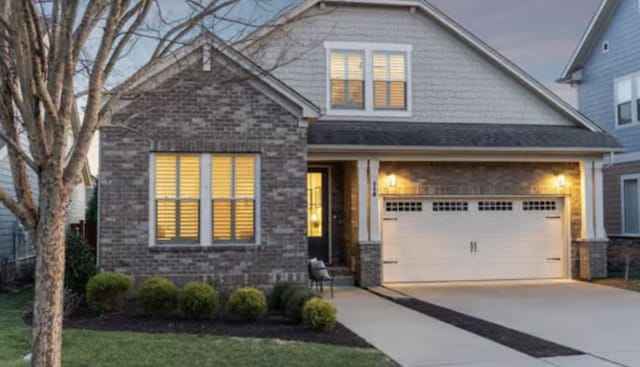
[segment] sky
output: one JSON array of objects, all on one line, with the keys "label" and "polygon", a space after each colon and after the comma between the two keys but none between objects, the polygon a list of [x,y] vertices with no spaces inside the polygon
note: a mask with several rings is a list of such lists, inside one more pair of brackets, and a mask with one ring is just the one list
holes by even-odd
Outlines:
[{"label": "sky", "polygon": [[484,41],[493,47],[567,101],[575,105],[576,101],[574,89],[553,82],[559,77],[601,1],[602,0],[428,0],[433,4]]}]

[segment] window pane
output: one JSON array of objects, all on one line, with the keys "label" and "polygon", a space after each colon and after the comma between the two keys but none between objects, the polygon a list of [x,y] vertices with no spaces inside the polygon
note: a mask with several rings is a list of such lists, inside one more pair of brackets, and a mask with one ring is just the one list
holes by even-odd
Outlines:
[{"label": "window pane", "polygon": [[405,54],[389,54],[389,79],[392,81],[406,81],[405,70],[406,69],[405,62]]},{"label": "window pane", "polygon": [[373,69],[374,67],[373,74],[374,80],[387,80],[388,73],[387,54],[385,53],[374,53],[373,58]]},{"label": "window pane", "polygon": [[199,198],[200,194],[199,192],[200,188],[200,157],[195,155],[188,155],[184,156],[180,156],[180,198]]},{"label": "window pane", "polygon": [[180,239],[186,239],[196,241],[199,239],[199,201],[195,200],[183,200],[179,202],[180,208]]},{"label": "window pane", "polygon": [[356,53],[347,54],[347,79],[352,80],[363,80],[364,78],[363,58],[362,54]]},{"label": "window pane", "polygon": [[406,83],[399,81],[393,81],[389,82],[390,86],[389,94],[390,92],[389,101],[389,108],[398,109],[405,109],[406,93]]},{"label": "window pane", "polygon": [[322,195],[323,191],[322,184],[322,173],[318,172],[309,172],[307,175],[307,201],[308,211],[307,215],[308,225],[308,237],[322,237],[323,231],[323,225],[322,221],[323,217],[323,197]]},{"label": "window pane", "polygon": [[255,173],[255,157],[251,156],[236,156],[235,161],[235,197],[254,198]]},{"label": "window pane", "polygon": [[331,107],[337,107],[344,106],[345,104],[346,85],[347,81],[343,80],[331,80]]},{"label": "window pane", "polygon": [[212,158],[212,171],[211,175],[212,185],[212,196],[215,198],[230,198],[232,195],[231,188],[232,156],[214,155]]},{"label": "window pane", "polygon": [[632,79],[627,79],[623,80],[617,82],[616,87],[616,96],[618,104],[632,100]]},{"label": "window pane", "polygon": [[348,99],[346,107],[355,108],[363,108],[364,104],[364,86],[362,81],[347,81],[348,93]]},{"label": "window pane", "polygon": [[212,217],[213,221],[213,241],[226,241],[231,240],[231,200],[214,200],[213,203]]},{"label": "window pane", "polygon": [[406,109],[406,56],[402,53],[390,53],[376,52],[373,57],[374,67],[374,107],[377,109]]},{"label": "window pane", "polygon": [[253,240],[254,236],[254,200],[239,200],[235,202],[235,240],[248,241]]},{"label": "window pane", "polygon": [[155,176],[156,186],[156,197],[161,198],[175,198],[177,194],[177,182],[176,178],[177,174],[177,155],[157,155],[156,158]]},{"label": "window pane", "polygon": [[333,79],[342,79],[340,80],[346,79],[346,62],[345,64],[346,55],[342,53],[331,52],[330,57],[330,78]]},{"label": "window pane", "polygon": [[626,103],[620,104],[618,106],[618,123],[619,125],[623,125],[628,124],[632,122],[632,105],[631,101]]},{"label": "window pane", "polygon": [[176,238],[176,202],[172,200],[158,200],[156,210],[156,237],[158,241],[169,241]]},{"label": "window pane", "polygon": [[639,213],[638,198],[638,180],[625,180],[624,183],[624,228],[625,233],[640,233]]}]

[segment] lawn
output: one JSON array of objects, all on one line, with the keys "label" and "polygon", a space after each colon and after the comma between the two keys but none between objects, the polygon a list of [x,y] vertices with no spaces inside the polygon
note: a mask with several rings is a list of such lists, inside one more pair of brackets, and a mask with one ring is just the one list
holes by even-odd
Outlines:
[{"label": "lawn", "polygon": [[632,291],[640,292],[640,279],[630,279],[628,282],[621,278],[608,278],[595,280],[593,282],[597,284],[614,287],[620,288]]},{"label": "lawn", "polygon": [[[373,366],[390,367],[396,365],[377,350],[342,347],[309,343],[289,342],[265,339],[254,339],[176,334],[151,334],[127,332],[108,332],[68,329],[64,331],[63,350],[63,363],[65,367],[81,366],[104,367],[115,366],[119,367],[166,366],[192,367],[205,366],[296,366],[317,367],[338,366],[342,367]],[[33,297],[29,291],[14,295],[0,294],[0,365],[4,367],[28,366],[21,358],[29,351],[30,329],[23,323],[24,305]]]}]

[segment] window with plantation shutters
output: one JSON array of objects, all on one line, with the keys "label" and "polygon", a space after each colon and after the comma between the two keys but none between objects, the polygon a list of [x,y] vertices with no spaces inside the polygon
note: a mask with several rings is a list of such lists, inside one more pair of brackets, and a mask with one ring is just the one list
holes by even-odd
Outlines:
[{"label": "window with plantation shutters", "polygon": [[156,158],[155,177],[156,239],[158,243],[199,243],[200,209],[200,155],[187,155],[159,154]]},{"label": "window with plantation shutters", "polygon": [[212,214],[212,236],[213,242],[253,242],[255,238],[255,155],[212,155],[211,162]]},{"label": "window with plantation shutters", "polygon": [[397,52],[373,52],[373,59],[374,97],[374,108],[378,110],[382,109],[393,110],[406,110],[406,58],[405,53]]},{"label": "window with plantation shutters", "polygon": [[150,245],[209,245],[260,244],[260,224],[255,221],[260,217],[259,186],[260,156],[253,154],[183,154],[155,153],[151,156],[150,206],[149,235]]},{"label": "window with plantation shutters", "polygon": [[365,96],[364,85],[364,57],[363,53],[355,51],[331,51],[329,56],[330,82],[330,91],[331,107],[335,109],[364,109],[364,100]]}]

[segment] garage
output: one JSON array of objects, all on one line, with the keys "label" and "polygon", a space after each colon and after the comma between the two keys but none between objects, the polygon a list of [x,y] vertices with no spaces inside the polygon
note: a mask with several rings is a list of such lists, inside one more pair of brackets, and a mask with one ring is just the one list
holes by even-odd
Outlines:
[{"label": "garage", "polygon": [[461,198],[438,198],[407,200],[386,199],[383,204],[382,219],[382,230],[383,282],[414,282],[484,280],[539,279],[564,278],[566,260],[563,198],[532,197],[528,198]]}]

